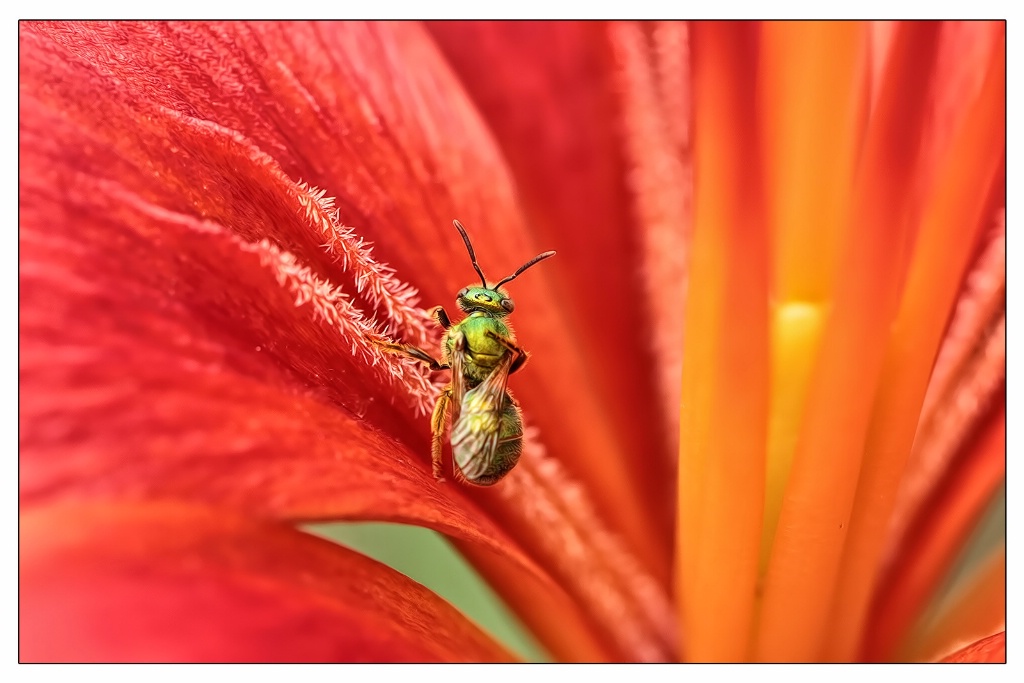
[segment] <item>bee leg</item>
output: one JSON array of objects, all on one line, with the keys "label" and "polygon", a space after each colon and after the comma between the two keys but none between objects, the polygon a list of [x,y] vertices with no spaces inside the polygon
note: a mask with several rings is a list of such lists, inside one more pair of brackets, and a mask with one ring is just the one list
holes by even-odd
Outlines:
[{"label": "bee leg", "polygon": [[437,306],[432,309],[431,310],[430,314],[442,328],[446,329],[446,330],[450,328],[452,324],[446,312],[442,306]]},{"label": "bee leg", "polygon": [[513,362],[509,370],[509,374],[515,373],[517,371],[522,368],[522,367],[529,358],[529,354],[525,351],[520,349],[520,353],[517,357]]},{"label": "bee leg", "polygon": [[502,336],[488,330],[487,334],[501,344],[511,352],[516,354],[508,373],[511,374],[521,369],[524,364],[528,360],[529,354],[514,342]]},{"label": "bee leg", "polygon": [[434,408],[431,420],[432,441],[431,448],[432,471],[434,478],[438,481],[444,481],[442,470],[442,449],[445,424],[452,395],[452,386],[450,382],[440,393]]},{"label": "bee leg", "polygon": [[459,483],[467,483],[468,481],[466,478],[457,467],[453,467],[453,473],[455,481]]},{"label": "bee leg", "polygon": [[381,341],[373,342],[383,351],[397,355],[405,355],[421,361],[427,364],[432,371],[450,369],[449,365],[440,363],[426,352],[414,346]]}]

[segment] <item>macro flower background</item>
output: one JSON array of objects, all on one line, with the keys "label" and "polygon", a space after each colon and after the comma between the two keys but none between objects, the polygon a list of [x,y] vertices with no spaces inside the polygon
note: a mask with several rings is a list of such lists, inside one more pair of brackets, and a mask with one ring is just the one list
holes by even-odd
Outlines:
[{"label": "macro flower background", "polygon": [[[436,594],[385,565],[301,530],[301,524],[329,520],[400,522],[441,531],[492,586],[556,661],[1005,661],[1005,541],[978,542],[986,520],[996,516],[1005,477],[1005,26],[1002,22],[474,23],[20,23],[19,657],[21,661],[510,661],[515,655]],[[444,377],[377,350],[384,337],[436,350],[441,335],[425,312],[475,280],[454,219],[467,225],[485,273],[494,281],[546,248],[559,253],[507,286],[517,304],[511,322],[532,360],[509,381],[527,422],[523,461],[492,489],[434,482],[429,465],[429,412]]]}]

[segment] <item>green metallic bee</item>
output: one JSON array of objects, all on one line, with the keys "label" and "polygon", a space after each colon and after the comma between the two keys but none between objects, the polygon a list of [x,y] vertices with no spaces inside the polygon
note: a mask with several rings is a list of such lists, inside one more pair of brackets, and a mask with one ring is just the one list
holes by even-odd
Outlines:
[{"label": "green metallic bee", "polygon": [[508,376],[522,367],[528,358],[528,353],[518,346],[511,328],[503,319],[514,310],[514,301],[499,287],[513,280],[533,265],[554,255],[556,251],[547,251],[530,260],[511,275],[489,287],[480,268],[468,235],[457,219],[454,224],[464,240],[473,266],[481,280],[481,286],[469,285],[457,294],[456,304],[468,315],[454,324],[440,305],[431,310],[431,316],[447,331],[441,349],[445,362],[441,363],[421,349],[408,345],[380,342],[380,346],[388,352],[410,356],[427,364],[432,371],[451,369],[452,380],[440,393],[431,418],[432,440],[432,468],[434,477],[442,482],[442,452],[443,432],[449,408],[451,413],[451,444],[456,478],[475,485],[486,486],[495,484],[515,466],[522,452],[522,420],[518,405],[506,390]]}]

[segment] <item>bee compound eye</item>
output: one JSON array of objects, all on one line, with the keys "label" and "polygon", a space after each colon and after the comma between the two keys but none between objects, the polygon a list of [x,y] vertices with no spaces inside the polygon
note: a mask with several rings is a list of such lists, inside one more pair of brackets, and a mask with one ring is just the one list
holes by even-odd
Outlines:
[{"label": "bee compound eye", "polygon": [[515,307],[514,303],[512,299],[503,299],[500,304],[502,308],[509,312],[513,311]]},{"label": "bee compound eye", "polygon": [[465,298],[468,294],[469,289],[467,288],[462,288],[457,294],[457,298],[460,299]]}]

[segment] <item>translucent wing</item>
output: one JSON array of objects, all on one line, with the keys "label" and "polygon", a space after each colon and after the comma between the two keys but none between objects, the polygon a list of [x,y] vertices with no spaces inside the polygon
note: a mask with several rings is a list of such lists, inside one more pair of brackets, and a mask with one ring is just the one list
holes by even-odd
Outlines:
[{"label": "translucent wing", "polygon": [[488,377],[477,386],[466,391],[460,402],[460,412],[453,418],[451,440],[454,462],[465,478],[470,481],[486,480],[495,470],[499,445],[504,440],[521,439],[521,430],[517,408],[508,405],[510,399],[506,392],[508,376],[515,354],[507,352]]},{"label": "translucent wing", "polygon": [[461,331],[454,329],[451,334],[453,341],[453,346],[450,361],[452,384],[451,411],[451,423],[453,431],[460,415],[461,406],[466,390],[464,375],[464,356],[466,349],[465,335]]}]

